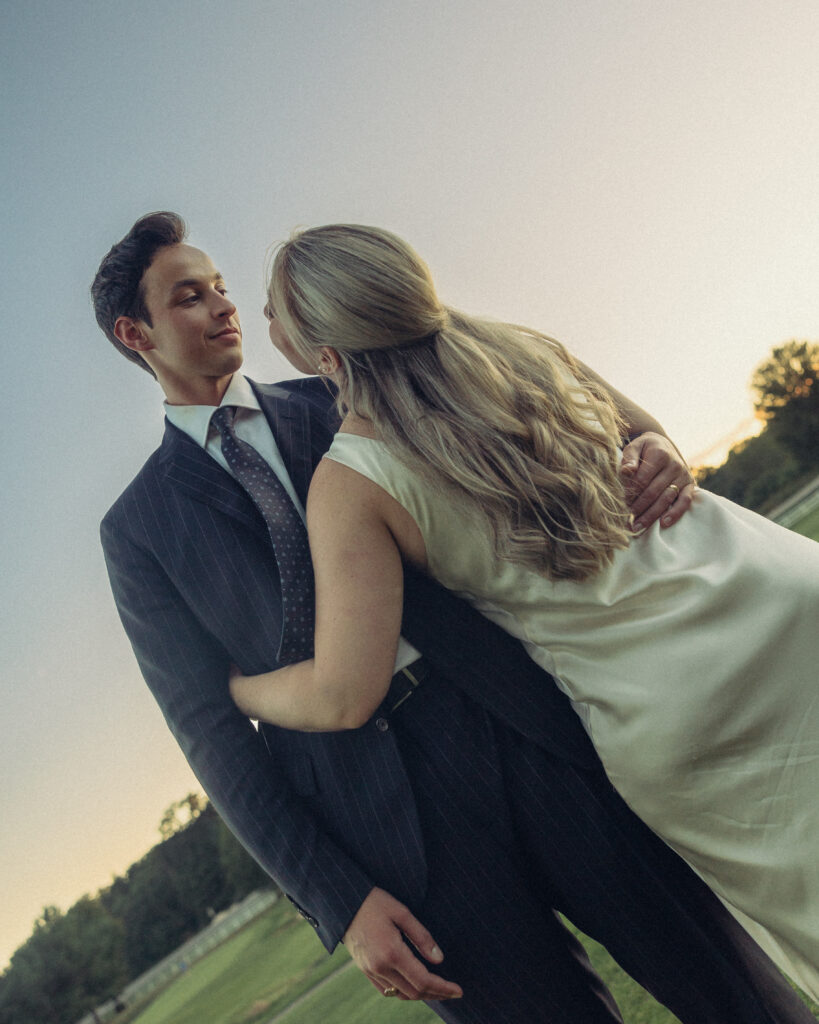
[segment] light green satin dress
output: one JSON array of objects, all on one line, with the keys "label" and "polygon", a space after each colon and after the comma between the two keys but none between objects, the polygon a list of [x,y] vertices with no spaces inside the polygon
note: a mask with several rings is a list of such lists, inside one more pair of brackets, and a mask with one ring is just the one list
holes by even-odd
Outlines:
[{"label": "light green satin dress", "polygon": [[611,567],[582,583],[552,581],[494,555],[489,533],[482,521],[407,469],[375,439],[338,433],[327,456],[379,484],[409,512],[423,535],[431,575],[523,641],[531,657],[555,677],[584,723],[612,781],[631,807],[700,874],[787,973],[819,1000],[819,546],[711,493],[699,491],[690,510],[674,527],[662,532],[656,525],[616,554]]}]

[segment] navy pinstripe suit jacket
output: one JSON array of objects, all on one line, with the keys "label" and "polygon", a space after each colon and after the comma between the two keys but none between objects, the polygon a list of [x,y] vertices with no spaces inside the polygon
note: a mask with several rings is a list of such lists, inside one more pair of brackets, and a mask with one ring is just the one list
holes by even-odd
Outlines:
[{"label": "navy pinstripe suit jacket", "polygon": [[[308,915],[328,949],[335,947],[370,888],[377,884],[410,905],[423,897],[426,881],[424,854],[411,791],[392,733],[377,730],[374,719],[359,730],[337,733],[299,733],[264,725],[258,733],[232,703],[227,684],[229,663],[234,662],[247,674],[275,669],[281,629],[280,589],[274,554],[265,524],[243,489],[191,439],[167,422],[164,441],[103,519],[101,535],[116,605],[143,673],[181,747],[207,794],[231,829],[284,890]],[[403,632],[450,681],[511,725],[567,759],[588,764],[595,756],[578,719],[549,677],[535,666],[515,641],[426,577],[407,571]],[[305,501],[311,473],[330,443],[337,422],[324,381],[311,378],[272,385],[253,385],[300,497]],[[437,680],[425,688],[424,700],[434,700],[436,687],[448,684]]]}]

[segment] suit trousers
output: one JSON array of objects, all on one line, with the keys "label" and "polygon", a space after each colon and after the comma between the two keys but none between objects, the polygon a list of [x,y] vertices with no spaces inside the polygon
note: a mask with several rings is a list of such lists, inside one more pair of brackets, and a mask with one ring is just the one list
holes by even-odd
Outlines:
[{"label": "suit trousers", "polygon": [[443,964],[430,969],[463,986],[464,999],[428,1004],[449,1024],[607,1024],[622,1020],[613,998],[592,969],[582,947],[560,921],[557,910],[606,948],[627,972],[685,1024],[810,1024],[815,1020],[769,960],[687,865],[634,815],[611,786],[599,762],[589,769],[575,766],[520,735],[434,673],[387,717],[381,726],[393,730],[412,785],[425,845],[429,884],[422,905],[410,907],[431,932],[446,955]]}]

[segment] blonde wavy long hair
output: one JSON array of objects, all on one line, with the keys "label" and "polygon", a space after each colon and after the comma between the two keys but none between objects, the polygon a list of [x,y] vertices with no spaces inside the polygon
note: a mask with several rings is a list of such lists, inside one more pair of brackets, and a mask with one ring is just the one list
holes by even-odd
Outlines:
[{"label": "blonde wavy long hair", "polygon": [[342,364],[338,408],[372,421],[377,436],[405,464],[438,486],[444,485],[484,515],[491,525],[497,554],[556,580],[582,580],[607,566],[616,550],[629,544],[629,516],[617,470],[617,450],[621,424],[611,400],[583,376],[560,343],[526,327],[468,316],[440,303],[427,267],[411,247],[389,231],[365,226],[339,224],[301,231],[277,248],[270,272],[267,302],[294,348],[315,365],[322,346],[333,346]]}]

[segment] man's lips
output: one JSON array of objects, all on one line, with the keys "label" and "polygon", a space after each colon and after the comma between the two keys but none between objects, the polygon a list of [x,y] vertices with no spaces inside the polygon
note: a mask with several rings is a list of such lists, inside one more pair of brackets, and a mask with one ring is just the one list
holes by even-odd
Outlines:
[{"label": "man's lips", "polygon": [[238,327],[234,327],[230,326],[223,329],[219,332],[211,336],[213,339],[220,338],[226,338],[232,336],[240,337],[240,331]]}]

